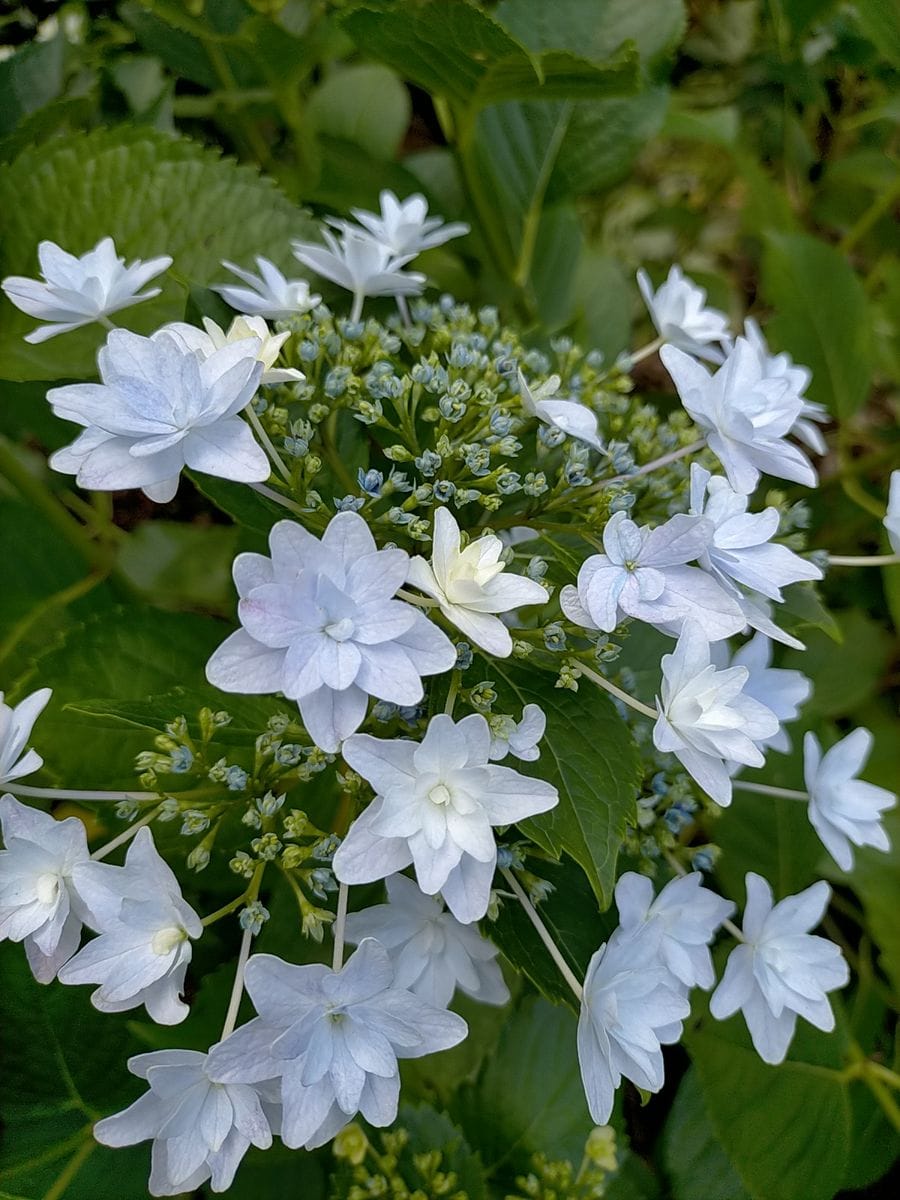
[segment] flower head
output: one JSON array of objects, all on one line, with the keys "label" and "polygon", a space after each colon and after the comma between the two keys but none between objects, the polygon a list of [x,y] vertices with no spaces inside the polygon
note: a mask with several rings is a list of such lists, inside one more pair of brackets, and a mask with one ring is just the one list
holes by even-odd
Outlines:
[{"label": "flower head", "polygon": [[256,356],[265,368],[259,382],[263,385],[272,385],[287,382],[302,382],[305,378],[304,373],[292,368],[278,368],[274,366],[284,343],[290,336],[289,330],[278,334],[271,334],[264,318],[260,316],[236,316],[226,331],[208,317],[203,317],[203,330],[186,323],[173,323],[163,327],[165,332],[179,340],[185,348],[194,352],[202,362],[216,351],[228,345],[254,338],[260,343]]},{"label": "flower head", "polygon": [[711,474],[695,463],[691,466],[690,513],[705,517],[713,526],[711,539],[699,560],[701,565],[737,595],[741,596],[740,586],[747,587],[775,601],[783,601],[782,587],[804,580],[821,580],[821,570],[786,547],[770,540],[778,533],[779,519],[778,510],[771,506],[760,513],[748,513],[749,497],[734,490],[725,478]]},{"label": "flower head", "polygon": [[447,1008],[457,988],[483,1003],[503,1005],[510,997],[496,958],[499,950],[480,934],[476,925],[464,925],[445,909],[440,897],[425,895],[411,879],[397,873],[386,880],[388,902],[348,915],[346,923],[346,939],[355,945],[367,937],[375,938],[387,951],[395,968],[395,985],[407,989],[436,1008]]},{"label": "flower head", "polygon": [[400,1086],[398,1059],[419,1057],[458,1044],[467,1035],[467,1023],[454,1014],[433,1007],[398,984],[388,952],[376,941],[367,937],[338,972],[319,964],[295,966],[270,955],[254,955],[248,962],[244,983],[259,1015],[211,1050],[208,1071],[213,1080],[250,1083],[273,1078],[281,1079],[282,1137],[287,1146],[313,1148],[330,1139],[358,1113],[375,1126],[387,1126],[396,1118]]},{"label": "flower head", "polygon": [[262,482],[271,472],[266,454],[257,444],[248,426],[238,415],[255,395],[264,368],[257,358],[260,342],[255,338],[233,342],[202,360],[166,329],[146,338],[120,329],[112,331],[97,358],[102,384],[73,384],[49,390],[48,398],[55,415],[86,427],[71,445],[52,454],[49,464],[57,471],[75,475],[79,485],[94,490],[116,490],[140,487],[150,499],[163,503],[174,498],[182,469],[186,466],[205,474],[243,482]]},{"label": "flower head", "polygon": [[492,825],[507,825],[555,807],[559,797],[553,785],[489,762],[491,736],[487,721],[478,713],[456,722],[444,714],[431,719],[422,743],[402,739],[386,740],[355,734],[341,749],[348,764],[374,787],[376,799],[355,821],[333,859],[336,878],[348,884],[376,881],[413,864],[420,888],[429,895],[441,891],[450,911],[464,924],[480,919],[487,911],[497,854]]},{"label": "flower head", "polygon": [[517,371],[517,379],[522,408],[528,416],[537,418],[541,422],[591,446],[599,452],[605,448],[599,436],[597,416],[583,404],[574,401],[554,398],[560,386],[560,376],[554,375],[539,385],[530,388],[521,372]]},{"label": "flower head", "polygon": [[90,911],[85,919],[99,934],[60,970],[59,979],[66,984],[99,983],[91,998],[95,1007],[104,1012],[123,1012],[143,1004],[153,1020],[166,1025],[177,1024],[188,1015],[188,1006],[179,998],[192,954],[191,940],[200,936],[203,928],[198,916],[182,897],[177,878],[156,850],[150,830],[145,826],[138,831],[128,850],[123,868],[92,861],[76,864],[73,873],[74,886]]},{"label": "flower head", "polygon": [[417,556],[410,561],[407,581],[438,601],[442,614],[476,644],[494,656],[507,657],[512,653],[512,639],[508,630],[497,614],[511,612],[519,606],[546,602],[550,595],[542,585],[523,576],[505,572],[505,565],[500,559],[504,546],[496,535],[486,535],[471,542],[462,550],[459,526],[449,510],[439,506],[434,515],[433,545],[431,562]]},{"label": "flower head", "polygon": [[[717,666],[739,666],[747,669],[748,675],[742,693],[763,704],[774,713],[781,725],[797,719],[802,705],[810,698],[813,689],[811,681],[798,670],[772,667],[772,642],[764,634],[758,633],[736,651],[729,662],[716,663]],[[759,741],[760,748],[770,748],[786,754],[791,750],[792,742],[786,730],[780,727],[776,734]]]},{"label": "flower head", "polygon": [[209,682],[227,692],[258,694],[281,692],[298,703],[306,729],[319,748],[331,753],[364,721],[369,696],[405,706],[417,704],[423,697],[422,677],[452,669],[457,654],[450,640],[416,608],[392,597],[405,580],[409,558],[400,548],[379,550],[364,519],[353,511],[336,514],[320,540],[293,521],[278,522],[270,532],[271,559],[255,553],[240,554],[234,562],[234,576],[240,599],[238,611],[242,626],[217,649],[206,666]]},{"label": "flower head", "polygon": [[804,766],[806,786],[809,794],[809,819],[825,847],[843,871],[851,871],[854,863],[853,846],[872,846],[883,851],[890,851],[890,841],[882,822],[882,814],[896,805],[897,797],[888,790],[855,778],[864,768],[872,749],[873,737],[867,729],[857,728],[824,753],[815,733],[807,732],[804,738]]},{"label": "flower head", "polygon": [[43,983],[51,982],[60,967],[77,951],[86,908],[72,880],[75,865],[89,860],[84,824],[73,816],[59,822],[49,814],[22,804],[10,794],[0,798],[0,821],[5,849],[0,852],[0,939],[23,943],[34,977]]},{"label": "flower head", "polygon": [[59,334],[79,328],[159,294],[161,288],[154,288],[141,293],[140,288],[172,265],[172,257],[163,256],[144,262],[138,259],[128,265],[117,255],[113,238],[106,237],[80,258],[68,253],[51,241],[43,241],[37,246],[43,281],[17,276],[7,277],[0,285],[10,301],[26,314],[51,323],[37,328],[24,338],[28,343],[40,343]]},{"label": "flower head", "polygon": [[705,571],[685,564],[701,558],[707,552],[713,531],[712,523],[705,518],[679,514],[654,529],[639,526],[622,511],[609,518],[603,533],[604,554],[593,555],[584,562],[578,573],[577,588],[567,585],[559,596],[564,613],[577,625],[612,632],[626,615],[653,625],[675,636],[689,617],[702,621],[710,640],[720,640],[743,629],[747,621],[733,596]]},{"label": "flower head", "polygon": [[136,1055],[127,1061],[130,1072],[148,1083],[148,1091],[125,1110],[95,1123],[93,1134],[99,1143],[113,1147],[127,1146],[151,1139],[153,1143],[149,1193],[154,1196],[179,1195],[193,1191],[210,1178],[212,1192],[224,1192],[230,1187],[241,1160],[251,1144],[266,1150],[272,1143],[272,1132],[261,1094],[264,1089],[241,1083],[222,1084],[212,1081],[207,1073],[208,1055],[198,1051],[171,1049]]},{"label": "flower head", "polygon": [[[421,194],[414,194],[401,201],[391,190],[383,190],[380,194],[380,213],[376,214],[360,209],[351,209],[352,215],[372,238],[389,252],[392,257],[409,259],[428,249],[434,248],[469,232],[469,226],[464,223],[445,224],[441,217],[428,216],[428,203]],[[354,229],[347,222],[331,219],[330,224],[341,230]]]},{"label": "flower head", "polygon": [[684,988],[700,987],[708,990],[716,981],[709,946],[722,922],[734,912],[734,904],[702,886],[703,875],[696,873],[672,879],[654,898],[653,885],[647,877],[628,871],[616,883],[615,894],[622,933],[637,937],[649,932],[656,937],[656,956]]},{"label": "flower head", "polygon": [[592,1119],[598,1124],[606,1124],[611,1116],[615,1094],[624,1076],[646,1091],[658,1092],[664,1083],[664,1066],[661,1045],[674,1043],[681,1037],[683,1020],[691,1013],[682,985],[655,956],[654,937],[633,937],[618,930],[591,958],[585,978],[577,1036],[577,1047],[583,1085]]},{"label": "flower head", "polygon": [[29,695],[13,708],[4,702],[4,693],[0,692],[0,785],[38,771],[43,764],[43,759],[35,750],[26,747],[35,722],[52,695],[51,689],[42,688]]},{"label": "flower head", "polygon": [[829,422],[830,416],[824,405],[806,399],[804,395],[813,375],[807,367],[795,364],[788,353],[772,354],[757,322],[749,317],[745,319],[744,336],[757,353],[764,378],[785,380],[791,389],[803,401],[800,413],[790,432],[816,454],[823,455],[827,450],[827,445],[818,426]]},{"label": "flower head", "polygon": [[664,655],[661,664],[663,676],[658,703],[660,714],[653,731],[653,741],[658,750],[674,753],[689,774],[718,804],[726,806],[731,802],[732,788],[727,761],[753,766],[763,766],[764,757],[757,744],[778,732],[778,719],[769,708],[743,693],[749,674],[747,667],[735,666],[719,671],[711,663],[710,644],[698,622],[686,622],[673,654]]},{"label": "flower head", "polygon": [[257,256],[255,260],[260,275],[245,270],[228,261],[221,264],[246,285],[242,287],[232,284],[215,286],[212,290],[218,293],[232,308],[241,313],[273,320],[283,319],[307,313],[321,301],[321,295],[311,294],[308,282],[304,279],[288,280],[272,262],[264,257]]},{"label": "flower head", "polygon": [[887,532],[890,545],[895,554],[900,554],[900,470],[894,470],[891,475],[890,479],[888,504],[883,523]]},{"label": "flower head", "polygon": [[[301,263],[325,278],[352,292],[358,303],[363,297],[388,295],[397,296],[418,295],[425,286],[426,276],[414,272],[406,273],[401,268],[413,257],[410,253],[400,257],[363,231],[354,231],[352,227],[345,227],[338,239],[328,230],[323,231],[324,245],[296,241],[292,243],[294,255]],[[358,319],[358,311],[352,319]]]},{"label": "flower head", "polygon": [[680,266],[674,265],[670,269],[667,279],[655,292],[646,271],[640,270],[637,275],[638,285],[654,326],[662,339],[681,350],[716,363],[724,359],[717,343],[729,346],[728,316],[706,304],[706,292],[683,274]]},{"label": "flower head", "polygon": [[524,761],[536,761],[540,756],[539,743],[543,737],[546,729],[546,715],[538,705],[530,703],[524,706],[521,720],[517,723],[510,717],[495,718],[490,721],[492,737],[489,755],[492,761],[500,761],[509,754]]},{"label": "flower head", "polygon": [[743,922],[743,942],[730,953],[721,982],[711,998],[710,1009],[714,1018],[725,1019],[742,1009],[756,1051],[764,1061],[775,1066],[784,1060],[795,1029],[798,1014],[826,1033],[834,1028],[835,1019],[826,993],[847,984],[850,973],[838,947],[826,939],[808,933],[820,923],[830,896],[830,887],[822,881],[773,905],[772,889],[763,878],[752,872],[746,874],[747,900]]},{"label": "flower head", "polygon": [[762,473],[812,486],[817,484],[817,474],[805,454],[785,439],[803,410],[803,402],[784,377],[766,377],[757,352],[745,338],[738,338],[721,367],[712,375],[694,359],[675,346],[664,346],[659,354],[674,382],[683,406],[694,421],[706,432],[709,447],[719,459],[735,492],[752,494]]}]

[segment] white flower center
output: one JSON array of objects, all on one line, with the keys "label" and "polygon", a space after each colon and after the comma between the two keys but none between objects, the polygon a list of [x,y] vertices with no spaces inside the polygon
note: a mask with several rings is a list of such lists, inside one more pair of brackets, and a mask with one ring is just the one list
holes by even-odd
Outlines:
[{"label": "white flower center", "polygon": [[452,794],[445,784],[441,783],[435,786],[429,791],[428,796],[429,800],[435,805],[446,806],[450,805],[452,801]]},{"label": "white flower center", "polygon": [[353,620],[349,618],[344,618],[325,626],[324,631],[327,636],[338,642],[343,642],[349,639],[353,635],[355,628]]},{"label": "white flower center", "polygon": [[60,876],[51,872],[39,875],[36,884],[36,893],[38,901],[44,905],[52,905],[56,900],[59,893],[61,882]]},{"label": "white flower center", "polygon": [[168,955],[182,942],[187,939],[187,933],[182,927],[172,926],[161,929],[154,934],[151,943],[151,948],[154,953],[160,956]]}]

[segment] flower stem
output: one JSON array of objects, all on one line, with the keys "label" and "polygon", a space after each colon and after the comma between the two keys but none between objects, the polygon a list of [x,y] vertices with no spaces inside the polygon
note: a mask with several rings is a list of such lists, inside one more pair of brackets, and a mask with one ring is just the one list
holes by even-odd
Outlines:
[{"label": "flower stem", "polygon": [[347,884],[341,882],[339,887],[336,918],[332,928],[334,943],[333,950],[332,969],[336,972],[340,970],[343,964],[344,936],[347,911],[349,889]]},{"label": "flower stem", "polygon": [[461,681],[461,673],[455,669],[452,673],[444,708],[444,715],[452,716]]},{"label": "flower stem", "polygon": [[774,786],[754,783],[741,780],[734,780],[733,787],[737,790],[763,795],[803,801],[805,802],[810,799],[809,794],[803,791],[782,788]]},{"label": "flower stem", "polygon": [[354,292],[353,301],[349,320],[353,323],[358,323],[361,317],[365,295],[361,292]]},{"label": "flower stem", "polygon": [[293,485],[291,472],[284,462],[263,426],[251,403],[245,410],[246,414],[253,429],[266,451],[269,457],[289,487]]},{"label": "flower stem", "polygon": [[110,841],[91,854],[91,860],[98,861],[106,857],[115,849],[131,840],[136,833],[143,827],[151,823],[162,810],[165,805],[159,804],[152,810]]},{"label": "flower stem", "polygon": [[398,311],[405,328],[410,328],[412,323],[405,295],[397,295],[395,299]]},{"label": "flower stem", "polygon": [[842,556],[828,554],[828,566],[883,566],[900,564],[900,554],[892,554],[869,556]]},{"label": "flower stem", "polygon": [[[232,1033],[235,1027],[243,993],[245,972],[253,936],[251,928],[247,928],[243,931],[232,990],[221,1035],[219,1041],[222,1041]],[[258,895],[265,864],[259,863],[244,898],[252,902]]]},{"label": "flower stem", "polygon": [[308,516],[300,506],[300,505],[265,485],[260,483],[250,483],[249,486],[259,494],[289,510],[293,513],[302,517]]},{"label": "flower stem", "polygon": [[580,663],[573,663],[573,673],[577,676],[582,675],[623,702],[634,710],[654,720],[660,715],[658,710],[647,705],[625,692],[601,675],[585,665]]},{"label": "flower stem", "polygon": [[629,370],[635,365],[654,354],[664,343],[665,339],[659,336],[649,343],[630,354],[626,356],[629,366]]},{"label": "flower stem", "polygon": [[395,593],[397,597],[409,603],[425,608],[438,607],[439,601],[435,599],[418,595],[401,588]]},{"label": "flower stem", "polygon": [[5,790],[21,796],[38,798],[77,801],[142,801],[159,799],[159,792],[96,791],[47,788],[26,785],[13,782],[3,785]]},{"label": "flower stem", "polygon": [[501,866],[500,872],[506,880],[519,901],[558,969],[580,1003],[583,995],[583,988],[564,958],[534,906],[510,869]]}]

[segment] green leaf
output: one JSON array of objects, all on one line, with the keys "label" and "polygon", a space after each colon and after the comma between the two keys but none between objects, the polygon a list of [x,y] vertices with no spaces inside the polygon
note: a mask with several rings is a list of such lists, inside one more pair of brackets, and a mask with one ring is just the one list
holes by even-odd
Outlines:
[{"label": "green leaf", "polygon": [[361,147],[376,158],[389,160],[396,154],[408,127],[411,115],[411,101],[407,90],[393,70],[379,64],[355,64],[335,71],[310,94],[306,112],[318,132],[349,141]]},{"label": "green leaf", "polygon": [[716,1136],[704,1103],[704,1099],[696,1068],[692,1068],[683,1077],[665,1125],[662,1142],[665,1168],[671,1182],[673,1200],[695,1200],[698,1188],[703,1188],[703,1200],[748,1200],[748,1196]]},{"label": "green leaf", "polygon": [[245,534],[249,532],[260,538],[259,549],[265,550],[265,542],[272,527],[278,521],[290,517],[289,510],[257,493],[246,485],[199,473],[189,471],[188,475],[197,489],[220,509],[232,518]]},{"label": "green leaf", "polygon": [[0,63],[0,137],[5,137],[14,131],[23,118],[45,106],[57,98],[62,88],[65,39],[61,34],[43,42],[31,42]]},{"label": "green leaf", "polygon": [[879,54],[890,62],[896,67],[900,67],[900,7],[895,0],[855,0],[853,7],[857,20],[864,32],[877,48]]},{"label": "green leaf", "polygon": [[812,369],[809,398],[825,404],[838,418],[852,416],[867,398],[871,379],[873,356],[867,298],[860,280],[838,250],[806,234],[769,234],[764,254],[761,285],[763,293],[776,311],[767,328],[774,349],[787,348],[795,359]]},{"label": "green leaf", "polygon": [[[269,256],[286,268],[290,265],[289,238],[311,236],[311,221],[266,178],[186,139],[174,139],[142,127],[132,130],[121,128],[74,135],[24,152],[10,165],[0,168],[0,274],[37,275],[37,243],[48,238],[72,253],[84,253],[103,237],[113,233],[118,252],[128,260],[169,254],[175,259],[171,271],[159,280],[162,295],[125,311],[116,321],[143,334],[184,315],[185,294],[177,279],[200,285],[224,281],[223,257],[250,266],[256,253]],[[0,377],[18,380],[90,377],[94,372],[95,351],[106,335],[101,326],[88,327],[34,347],[23,341],[23,335],[35,326],[35,321],[4,303],[0,350]]]},{"label": "green leaf", "polygon": [[583,1093],[576,1051],[576,1019],[568,1010],[552,1006],[542,999],[528,998],[509,1020],[476,1086],[459,1091],[450,1110],[493,1176],[501,1172],[504,1180],[529,1168],[532,1153],[543,1151],[552,1159],[568,1159],[577,1168],[582,1159],[585,1140],[592,1126]]},{"label": "green leaf", "polygon": [[239,532],[237,528],[219,525],[188,524],[157,519],[141,523],[122,544],[117,561],[120,571],[145,599],[158,606],[175,609],[192,607],[230,616],[234,609],[234,593],[231,578],[231,565],[237,550]]},{"label": "green leaf", "polygon": [[[746,872],[753,870],[770,880],[778,898],[790,895],[808,886],[819,877],[817,866],[823,855],[823,848],[808,819],[806,804],[796,800],[770,797],[735,791],[733,803],[710,828],[710,835],[723,852],[717,867],[717,873],[727,894],[740,903],[744,901]],[[775,776],[768,770],[764,779],[774,782]],[[791,784],[797,787],[798,779],[792,778]]]},{"label": "green leaf", "polygon": [[634,42],[643,64],[654,62],[670,52],[683,34],[686,22],[683,0],[555,0],[551,6],[543,0],[502,0],[496,10],[496,17],[511,33],[532,50],[565,49],[598,61],[610,56],[627,40]]},{"label": "green leaf", "polygon": [[750,1046],[737,1017],[726,1023],[709,1024],[687,1037],[687,1045],[696,1068],[707,1113],[717,1137],[753,1200],[829,1200],[839,1189],[847,1166],[852,1124],[848,1087],[836,1070],[821,1064],[820,1058],[830,1056],[817,1047],[827,1036],[814,1031],[808,1040],[817,1049],[805,1060],[800,1058],[796,1041],[789,1060],[777,1067],[765,1065]]},{"label": "green leaf", "polygon": [[[872,937],[881,951],[880,961],[890,979],[896,994],[900,995],[900,921],[896,918],[900,907],[900,882],[895,853],[884,853],[869,848],[856,852],[856,865],[851,877],[852,886],[862,900]],[[900,810],[895,809],[885,815],[884,826],[894,848],[900,845]],[[893,785],[889,776],[882,781],[885,785],[897,787],[895,777]],[[866,778],[871,778],[871,771],[865,771]]]},{"label": "green leaf", "polygon": [[470,1200],[486,1200],[487,1194],[483,1168],[478,1155],[473,1152],[463,1134],[446,1113],[440,1113],[429,1106],[403,1103],[400,1107],[396,1124],[411,1136],[399,1157],[400,1170],[405,1180],[414,1186],[427,1185],[428,1180],[422,1177],[415,1164],[416,1156],[437,1151],[441,1153],[440,1171],[455,1174],[458,1189]]},{"label": "green leaf", "polygon": [[636,55],[624,49],[607,63],[593,62],[569,51],[553,49],[534,56],[491,15],[467,0],[371,0],[342,14],[341,25],[366,53],[382,60],[405,78],[469,111],[502,101],[538,93],[548,98],[576,96],[595,97],[625,92],[635,85]]},{"label": "green leaf", "polygon": [[539,764],[522,764],[519,769],[536,774],[558,788],[560,801],[555,809],[520,824],[522,831],[555,858],[565,851],[581,865],[603,907],[609,905],[615,881],[616,862],[627,824],[635,819],[640,764],[630,731],[607,696],[584,681],[577,693],[554,687],[552,677],[527,666],[495,661],[489,665],[500,699],[497,710],[519,714],[526,703],[537,703],[547,715],[547,728]]}]

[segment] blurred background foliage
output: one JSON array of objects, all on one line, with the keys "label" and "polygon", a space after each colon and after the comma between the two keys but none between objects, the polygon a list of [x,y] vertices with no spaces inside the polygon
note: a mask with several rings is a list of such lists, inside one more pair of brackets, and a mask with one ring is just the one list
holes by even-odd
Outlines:
[{"label": "blurred background foliage", "polygon": [[[612,358],[652,336],[633,282],[638,265],[659,280],[676,260],[739,322],[752,312],[772,343],[813,368],[811,395],[835,415],[819,491],[787,495],[809,507],[809,544],[842,553],[879,553],[888,473],[900,465],[898,406],[900,371],[900,8],[895,0],[376,0],[170,0],[0,5],[0,275],[35,273],[37,242],[47,236],[79,254],[110,232],[126,257],[174,253],[177,268],[158,299],[128,314],[138,332],[206,310],[224,257],[248,266],[257,252],[294,271],[289,236],[314,235],[314,217],[377,205],[379,189],[424,192],[436,213],[471,223],[471,235],[420,260],[434,285],[474,305],[495,304],[539,346],[566,335]],[[89,769],[91,786],[129,783],[133,753],[150,742],[145,728],[123,734],[62,708],[82,696],[144,697],[202,685],[202,665],[233,606],[228,566],[249,535],[214,513],[186,482],[174,504],[156,508],[135,495],[82,498],[46,470],[45,453],[69,438],[42,400],[51,381],[90,377],[102,331],[87,329],[35,348],[21,341],[30,323],[5,303],[0,317],[0,528],[6,568],[0,593],[0,677],[12,699],[41,683],[57,692],[42,725],[45,758],[61,778]],[[894,1094],[855,1085],[852,1065],[861,1054],[898,1067],[894,1029],[900,986],[900,872],[895,859],[864,851],[853,877],[841,879],[790,802],[759,800],[730,810],[709,834],[722,849],[718,880],[737,899],[745,869],[761,870],[784,895],[825,872],[837,887],[831,929],[859,973],[832,1040],[806,1029],[781,1069],[761,1065],[734,1026],[699,1022],[671,1061],[668,1088],[645,1107],[629,1092],[618,1115],[621,1169],[604,1194],[616,1200],[826,1200],[835,1195],[895,1196],[899,1113]],[[578,1164],[590,1126],[576,1078],[572,1013],[523,995],[512,1016],[473,1009],[471,1041],[410,1071],[401,1122],[414,1151],[439,1150],[466,1196],[590,1197]],[[0,1196],[6,1200],[129,1200],[145,1195],[146,1152],[95,1148],[84,1130],[133,1094],[120,1066],[127,1054],[159,1044],[160,1030],[140,1021],[96,1016],[83,990],[41,989],[24,975],[18,955],[3,953],[0,1001],[5,1141],[0,1156]],[[896,788],[900,568],[831,571],[823,589],[833,618],[820,616],[807,653],[783,658],[815,678],[816,692],[799,725],[826,735],[863,723],[877,734],[869,779]],[[249,1156],[232,1195],[345,1196],[353,1184],[327,1152]],[[190,1036],[205,1046],[222,1020],[230,951],[216,934],[199,946]],[[571,875],[547,904],[547,917],[575,963],[605,935]],[[400,1153],[392,1188],[442,1195],[434,1174]],[[664,406],[673,401],[657,358],[635,368],[638,386]],[[552,997],[548,965],[524,928],[504,933],[535,959],[529,978]],[[801,773],[797,755],[774,759],[765,779],[796,788]],[[212,871],[201,881],[212,897],[229,882]]]}]

